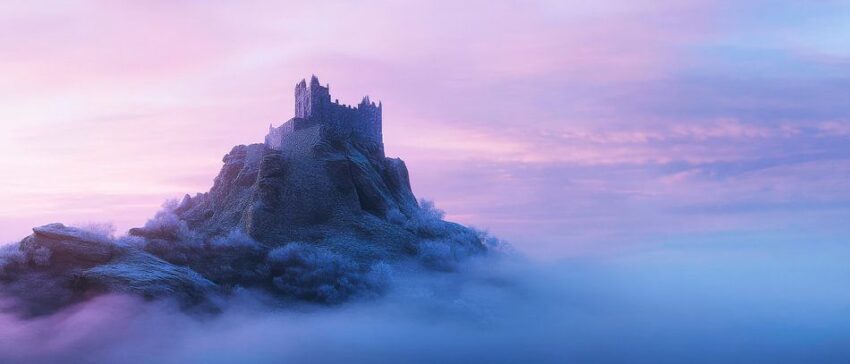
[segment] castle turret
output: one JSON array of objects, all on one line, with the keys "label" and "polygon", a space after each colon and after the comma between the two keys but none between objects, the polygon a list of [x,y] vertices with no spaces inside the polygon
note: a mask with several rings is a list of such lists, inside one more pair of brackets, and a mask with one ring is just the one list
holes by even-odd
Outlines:
[{"label": "castle turret", "polygon": [[310,97],[307,91],[306,80],[302,79],[295,87],[295,118],[302,118],[307,119],[309,112]]},{"label": "castle turret", "polygon": [[317,77],[313,75],[308,87],[305,80],[296,85],[295,91],[296,109],[295,118],[301,118],[310,120],[314,122],[325,122],[331,113],[330,109],[331,105],[329,92],[329,88],[321,86]]}]

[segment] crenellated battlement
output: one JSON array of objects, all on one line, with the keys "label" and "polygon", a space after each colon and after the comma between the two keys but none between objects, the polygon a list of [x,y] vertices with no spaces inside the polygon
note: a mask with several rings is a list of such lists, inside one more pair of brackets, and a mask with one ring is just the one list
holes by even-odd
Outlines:
[{"label": "crenellated battlement", "polygon": [[376,143],[379,148],[383,151],[382,134],[382,103],[376,104],[366,95],[357,106],[340,104],[338,99],[331,102],[329,90],[329,85],[322,86],[314,74],[308,84],[305,78],[295,85],[295,113],[294,117],[279,127],[270,126],[269,134],[266,138],[266,145],[279,150],[282,137],[297,130],[320,124],[328,127],[336,134],[362,142]]}]

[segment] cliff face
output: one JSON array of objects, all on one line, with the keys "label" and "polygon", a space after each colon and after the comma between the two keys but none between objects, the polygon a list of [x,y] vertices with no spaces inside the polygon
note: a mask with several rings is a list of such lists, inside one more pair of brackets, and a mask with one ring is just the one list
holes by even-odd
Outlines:
[{"label": "cliff face", "polygon": [[[211,237],[239,229],[266,246],[273,247],[292,242],[304,242],[321,246],[353,256],[359,261],[394,259],[416,253],[416,243],[421,240],[443,238],[435,231],[444,231],[446,236],[460,234],[469,236],[469,240],[461,242],[471,248],[481,247],[474,234],[459,225],[441,221],[434,224],[442,225],[425,233],[406,223],[416,218],[420,209],[410,187],[407,168],[402,160],[383,157],[382,152],[371,144],[360,144],[334,134],[322,124],[289,133],[283,141],[281,150],[272,149],[263,144],[236,147],[223,158],[224,165],[210,192],[192,197],[186,196],[175,211],[179,218],[186,221],[190,229]],[[144,236],[144,230],[136,230],[136,234]]]}]

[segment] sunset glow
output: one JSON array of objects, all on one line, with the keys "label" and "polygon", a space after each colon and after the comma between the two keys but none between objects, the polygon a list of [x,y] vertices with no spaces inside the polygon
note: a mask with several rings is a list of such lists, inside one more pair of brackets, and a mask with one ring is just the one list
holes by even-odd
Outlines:
[{"label": "sunset glow", "polygon": [[[292,85],[306,75],[318,74],[344,103],[356,103],[364,92],[383,102],[387,152],[407,160],[416,192],[443,207],[454,219],[487,228],[537,253],[562,255],[663,240],[671,232],[804,234],[827,227],[835,237],[848,235],[834,223],[850,212],[847,83],[847,4],[829,1],[798,5],[792,2],[662,1],[650,6],[615,0],[588,4],[578,1],[423,3],[403,5],[387,1],[298,3],[230,2],[210,6],[188,2],[57,2],[46,8],[21,1],[1,4],[0,96],[0,167],[7,175],[0,183],[0,240],[11,241],[27,235],[32,226],[57,221],[115,223],[121,230],[144,223],[164,200],[208,189],[224,155],[232,145],[259,142],[270,124],[278,125],[292,116]],[[541,219],[540,203],[549,214]]]}]

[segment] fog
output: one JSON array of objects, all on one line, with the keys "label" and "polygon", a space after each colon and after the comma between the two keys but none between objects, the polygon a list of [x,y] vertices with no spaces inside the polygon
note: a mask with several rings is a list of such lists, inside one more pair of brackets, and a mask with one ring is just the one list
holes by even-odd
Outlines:
[{"label": "fog", "polygon": [[9,312],[0,316],[0,362],[84,362],[160,363],[399,362],[672,362],[846,362],[850,354],[850,267],[845,263],[850,249],[839,244],[783,244],[753,243],[674,245],[625,254],[571,259],[554,263],[540,263],[516,256],[490,256],[473,258],[453,271],[435,271],[412,265],[394,267],[388,289],[380,296],[361,297],[338,305],[319,305],[278,301],[256,291],[239,291],[227,300],[221,313],[184,312],[168,300],[148,301],[128,296],[102,296],[48,316],[26,319]]}]

